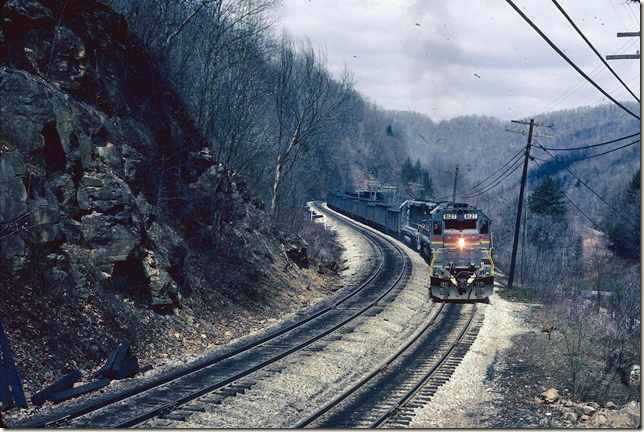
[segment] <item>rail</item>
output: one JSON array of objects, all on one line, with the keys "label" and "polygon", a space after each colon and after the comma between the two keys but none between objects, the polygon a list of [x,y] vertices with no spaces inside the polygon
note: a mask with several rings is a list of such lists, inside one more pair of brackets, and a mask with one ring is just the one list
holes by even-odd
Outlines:
[{"label": "rail", "polygon": [[[241,354],[250,353],[254,348],[265,347],[270,342],[301,329],[307,324],[312,325],[315,318],[324,318],[325,323],[331,321],[327,314],[339,314],[340,318],[336,317],[336,323],[301,342],[292,341],[290,348],[269,356],[264,360],[247,367],[243,367],[237,372],[176,398],[163,400],[154,408],[131,417],[115,426],[111,424],[99,426],[117,427],[121,428],[134,426],[146,420],[173,410],[189,401],[227,385],[263,368],[325,337],[366,313],[391,293],[399,284],[405,273],[409,271],[408,258],[404,252],[391,241],[383,237],[377,238],[389,245],[391,251],[395,251],[396,260],[402,259],[402,264],[397,275],[387,283],[386,289],[376,292],[376,299],[368,300],[370,293],[367,288],[378,284],[380,275],[382,277],[386,262],[386,254],[384,246],[373,240],[371,233],[353,222],[343,219],[345,223],[352,225],[380,250],[380,261],[376,271],[357,288],[326,307],[296,322],[257,340],[205,361],[195,363],[189,367],[163,376],[147,383],[79,408],[68,410],[25,425],[17,425],[17,427],[38,428],[54,426],[109,407],[132,397],[145,395],[168,384],[176,383],[180,380],[194,379],[198,382],[206,378],[211,367]],[[351,299],[360,301],[357,297],[358,293],[364,293],[365,299],[361,301],[366,304],[357,312],[343,318],[339,307]],[[197,376],[199,374],[206,375],[206,377]]]}]

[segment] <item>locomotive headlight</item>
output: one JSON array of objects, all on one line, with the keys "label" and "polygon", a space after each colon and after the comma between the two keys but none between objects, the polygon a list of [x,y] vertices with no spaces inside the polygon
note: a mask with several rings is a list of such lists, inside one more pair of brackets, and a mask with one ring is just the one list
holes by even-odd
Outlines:
[{"label": "locomotive headlight", "polygon": [[464,238],[460,238],[458,242],[458,245],[460,249],[464,248],[465,244]]}]

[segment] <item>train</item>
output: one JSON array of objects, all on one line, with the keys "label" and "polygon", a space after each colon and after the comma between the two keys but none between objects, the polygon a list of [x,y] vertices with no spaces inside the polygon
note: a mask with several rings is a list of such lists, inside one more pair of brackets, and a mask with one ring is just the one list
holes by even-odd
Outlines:
[{"label": "train", "polygon": [[327,204],[329,208],[401,240],[417,251],[429,264],[430,281],[429,291],[433,301],[486,301],[493,294],[494,280],[494,267],[491,219],[475,206],[465,203],[413,199],[397,204],[386,198],[386,194],[378,191],[347,192],[332,191],[327,194]]}]

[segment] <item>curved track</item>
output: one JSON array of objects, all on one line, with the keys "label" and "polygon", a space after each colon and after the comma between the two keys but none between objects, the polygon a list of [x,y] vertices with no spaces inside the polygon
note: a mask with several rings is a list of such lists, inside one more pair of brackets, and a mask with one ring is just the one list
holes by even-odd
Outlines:
[{"label": "curved track", "polygon": [[[391,241],[342,218],[343,223],[349,224],[369,240],[379,251],[380,260],[369,276],[357,287],[337,300],[329,302],[308,315],[250,343],[241,344],[227,352],[195,363],[189,367],[173,371],[134,388],[82,406],[60,411],[56,414],[16,427],[36,427],[63,426],[96,428],[111,427],[132,427],[154,417],[180,418],[190,412],[204,410],[187,402],[217,403],[217,398],[208,398],[215,392],[226,395],[242,392],[252,384],[252,380],[237,384],[241,380],[260,370],[266,370],[271,365],[291,354],[304,349],[323,338],[351,331],[351,322],[355,325],[358,318],[371,316],[380,312],[385,305],[393,301],[404,286],[411,273],[409,257]],[[329,214],[332,218],[341,219],[336,216]]]},{"label": "curved track", "polygon": [[380,427],[384,425],[398,427],[407,425],[411,419],[414,409],[428,400],[436,389],[446,381],[462,358],[475,337],[480,325],[480,317],[476,320],[476,304],[460,304],[448,303],[441,306],[431,320],[403,345],[401,349],[358,382],[324,406],[293,427],[299,428],[311,425],[317,428],[333,428]]}]

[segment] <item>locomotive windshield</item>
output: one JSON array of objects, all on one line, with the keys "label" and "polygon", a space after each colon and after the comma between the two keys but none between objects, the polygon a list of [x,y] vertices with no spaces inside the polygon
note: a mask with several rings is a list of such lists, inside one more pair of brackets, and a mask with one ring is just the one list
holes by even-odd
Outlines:
[{"label": "locomotive windshield", "polygon": [[445,220],[445,230],[456,230],[473,229],[477,229],[477,220]]}]

